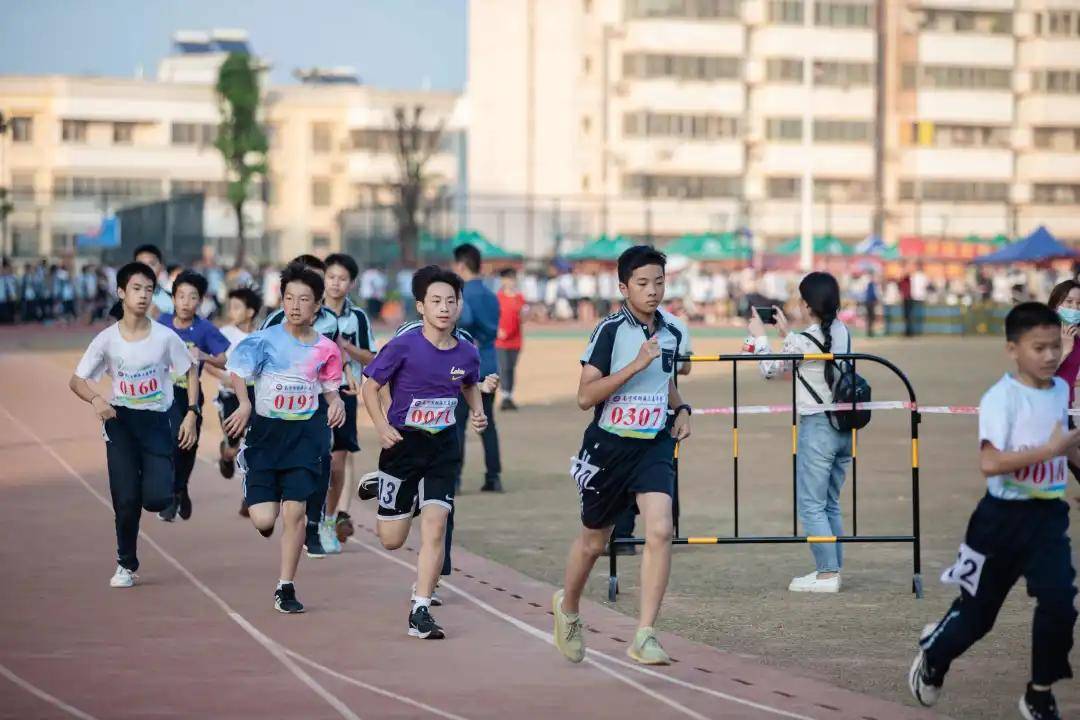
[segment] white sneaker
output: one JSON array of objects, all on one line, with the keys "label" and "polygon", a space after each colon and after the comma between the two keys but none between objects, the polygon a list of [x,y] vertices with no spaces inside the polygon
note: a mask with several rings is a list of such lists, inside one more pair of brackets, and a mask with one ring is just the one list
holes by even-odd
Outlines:
[{"label": "white sneaker", "polygon": [[134,586],[138,580],[138,575],[134,572],[118,565],[115,573],[110,580],[110,586],[114,588],[129,588]]},{"label": "white sneaker", "polygon": [[841,579],[839,574],[827,579],[818,579],[818,574],[816,571],[807,575],[794,578],[789,585],[788,589],[792,592],[835,593],[839,592],[841,585]]},{"label": "white sneaker", "polygon": [[[437,584],[436,589],[432,592],[431,599],[431,606],[435,607],[439,607],[443,605],[443,602],[437,592]],[[413,596],[415,596],[416,588],[416,584],[414,583],[411,591]]]},{"label": "white sneaker", "polygon": [[942,690],[942,679],[938,678],[939,685],[932,684],[933,679],[929,675],[929,669],[926,664],[925,657],[925,652],[921,647],[921,642],[927,639],[937,628],[937,623],[932,623],[925,626],[920,636],[920,647],[909,671],[908,680],[910,690],[914,698],[923,706],[930,707],[936,704],[940,698]]},{"label": "white sneaker", "polygon": [[336,530],[333,523],[326,520],[321,520],[319,527],[319,538],[324,550],[328,554],[337,554],[342,552],[342,547],[337,538]]}]

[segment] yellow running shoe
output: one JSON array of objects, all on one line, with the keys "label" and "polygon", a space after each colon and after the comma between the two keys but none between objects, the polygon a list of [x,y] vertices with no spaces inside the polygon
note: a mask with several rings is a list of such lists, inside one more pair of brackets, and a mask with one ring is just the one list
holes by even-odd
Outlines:
[{"label": "yellow running shoe", "polygon": [[633,659],[639,663],[647,665],[668,665],[671,661],[670,657],[661,646],[655,632],[652,627],[645,627],[637,631],[633,642],[627,650],[627,654]]},{"label": "yellow running shoe", "polygon": [[579,663],[585,658],[585,648],[582,631],[583,626],[579,615],[572,618],[562,610],[563,590],[558,590],[553,597],[554,633],[555,645],[568,660],[575,663]]}]

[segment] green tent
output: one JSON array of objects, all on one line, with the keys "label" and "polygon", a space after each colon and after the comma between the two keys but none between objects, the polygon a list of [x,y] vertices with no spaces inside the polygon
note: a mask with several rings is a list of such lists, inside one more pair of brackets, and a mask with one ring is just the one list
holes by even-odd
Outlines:
[{"label": "green tent", "polygon": [[986,238],[973,234],[971,234],[964,238],[964,242],[975,244],[987,244],[996,247],[1002,247],[1011,243],[1012,242],[1008,236],[1004,234],[999,234],[991,238]]},{"label": "green tent", "polygon": [[589,242],[583,247],[575,251],[566,254],[565,258],[572,261],[589,260],[615,261],[626,250],[635,245],[630,239],[623,236],[610,237],[605,235],[601,235]]},{"label": "green tent", "polygon": [[[853,248],[832,235],[825,235],[813,237],[813,250],[815,255],[849,256],[854,254]],[[776,248],[774,252],[780,255],[798,255],[801,251],[801,239],[796,237]]]},{"label": "green tent", "polygon": [[463,229],[458,232],[451,241],[451,247],[455,248],[466,243],[474,245],[480,252],[483,260],[521,260],[523,255],[510,252],[490,241],[484,235],[477,231]]},{"label": "green tent", "polygon": [[720,233],[686,234],[676,239],[665,248],[665,252],[671,255],[682,255],[695,260],[713,261],[726,260],[749,260],[753,253],[737,232]]}]

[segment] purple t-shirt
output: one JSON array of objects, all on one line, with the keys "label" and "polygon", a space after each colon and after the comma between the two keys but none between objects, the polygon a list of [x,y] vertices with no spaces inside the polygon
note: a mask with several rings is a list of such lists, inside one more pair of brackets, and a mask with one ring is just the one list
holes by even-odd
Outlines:
[{"label": "purple t-shirt", "polygon": [[462,388],[479,382],[480,354],[474,345],[459,341],[455,347],[444,350],[437,348],[419,331],[396,336],[380,350],[371,364],[364,368],[363,374],[381,385],[389,384],[392,400],[387,420],[393,427],[424,430],[433,433],[441,431],[454,424],[454,410]]},{"label": "purple t-shirt", "polygon": [[1080,373],[1080,340],[1074,344],[1070,353],[1062,362],[1055,375],[1061,378],[1068,384],[1069,390],[1069,398],[1070,408],[1072,407],[1075,397],[1075,387],[1077,378]]}]

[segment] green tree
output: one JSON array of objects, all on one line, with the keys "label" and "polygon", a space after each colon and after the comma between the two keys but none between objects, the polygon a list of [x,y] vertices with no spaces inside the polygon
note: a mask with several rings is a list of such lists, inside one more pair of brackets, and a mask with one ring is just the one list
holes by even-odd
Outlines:
[{"label": "green tree", "polygon": [[215,145],[221,153],[226,165],[228,182],[227,197],[236,215],[238,243],[235,266],[244,265],[246,248],[244,207],[256,179],[266,177],[266,154],[268,147],[266,135],[259,121],[258,114],[261,99],[259,87],[258,68],[253,57],[245,53],[231,53],[220,68],[216,87],[221,115],[221,121]]},{"label": "green tree", "polygon": [[397,216],[402,263],[409,268],[417,268],[421,217],[426,197],[426,191],[429,180],[425,172],[426,165],[432,154],[438,149],[444,124],[441,120],[433,129],[425,129],[422,120],[424,106],[416,105],[410,112],[404,107],[395,108],[396,151],[399,168],[399,179],[393,184],[397,194],[395,210]]},{"label": "green tree", "polygon": [[8,190],[4,187],[0,187],[0,253],[7,253],[8,243],[7,218],[14,210],[14,205],[8,198]]}]

